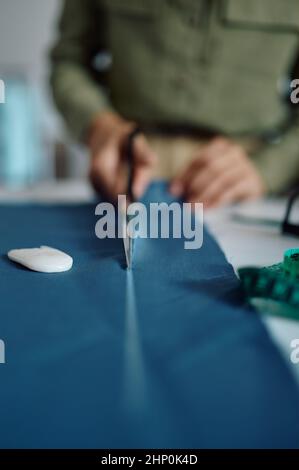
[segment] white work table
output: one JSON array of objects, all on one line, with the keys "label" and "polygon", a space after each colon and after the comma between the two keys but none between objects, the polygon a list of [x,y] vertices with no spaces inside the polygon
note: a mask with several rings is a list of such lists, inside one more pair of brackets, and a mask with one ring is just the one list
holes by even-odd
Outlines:
[{"label": "white work table", "polygon": [[[278,227],[241,222],[233,217],[237,214],[248,217],[274,219],[281,222],[285,211],[286,201],[282,199],[278,200],[265,200],[212,211],[205,213],[205,221],[210,230],[217,240],[224,252],[228,260],[236,270],[240,267],[248,265],[263,266],[274,264],[281,261],[285,250],[299,246],[299,238],[282,236]],[[52,182],[44,183],[22,191],[10,190],[0,187],[0,203],[9,202],[43,202],[47,203],[90,202],[93,197],[93,192],[86,181],[72,181],[60,183]],[[299,339],[299,322],[271,317],[262,317],[270,334],[279,347],[299,384],[299,364],[293,364],[290,360],[291,349],[290,344],[293,339]],[[296,207],[296,212],[299,220],[299,209]]]}]

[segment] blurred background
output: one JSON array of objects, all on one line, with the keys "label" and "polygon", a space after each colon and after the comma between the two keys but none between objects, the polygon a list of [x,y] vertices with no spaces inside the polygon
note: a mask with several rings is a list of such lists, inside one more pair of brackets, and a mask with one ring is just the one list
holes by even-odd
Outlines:
[{"label": "blurred background", "polygon": [[20,189],[28,187],[36,183],[53,180],[61,180],[69,178],[84,178],[87,171],[87,158],[83,149],[71,142],[66,133],[61,120],[53,105],[48,84],[49,70],[48,55],[49,49],[55,40],[57,21],[62,4],[61,0],[0,0],[0,79],[4,81],[5,87],[5,104],[0,104],[0,186],[5,188]]}]

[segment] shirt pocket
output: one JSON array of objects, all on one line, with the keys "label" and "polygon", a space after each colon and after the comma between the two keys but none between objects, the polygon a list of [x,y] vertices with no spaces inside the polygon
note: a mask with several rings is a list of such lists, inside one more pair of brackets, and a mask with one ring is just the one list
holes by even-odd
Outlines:
[{"label": "shirt pocket", "polygon": [[268,78],[273,85],[279,87],[278,81],[284,80],[293,63],[298,52],[299,36],[299,0],[243,0],[222,0],[221,4],[222,26],[222,31],[226,40],[223,47],[223,60],[231,67],[251,75],[262,75]]},{"label": "shirt pocket", "polygon": [[233,83],[233,94],[229,95],[235,110],[234,115],[241,115],[242,108],[246,110],[247,116],[243,124],[243,128],[270,128],[276,126],[285,119],[287,111],[286,103],[288,90],[286,85],[289,79],[290,71],[298,53],[299,37],[299,0],[221,0],[221,25],[218,42],[219,47],[218,66],[218,75],[221,80],[221,86],[229,88],[229,82]]},{"label": "shirt pocket", "polygon": [[[179,16],[182,21],[191,27],[197,27],[201,25],[206,20],[207,12],[209,12],[209,5],[206,0],[165,0],[167,6],[171,9],[171,13],[176,12]],[[210,6],[213,3],[209,0]]]},{"label": "shirt pocket", "polygon": [[124,66],[125,62],[137,61],[137,64],[141,65],[149,49],[153,47],[154,39],[156,35],[157,25],[159,19],[158,14],[158,2],[162,0],[97,0],[102,15],[106,40],[109,50],[112,54],[114,67]]},{"label": "shirt pocket", "polygon": [[107,43],[114,49],[116,48],[118,53],[121,47],[123,51],[129,47],[134,47],[134,42],[148,38],[149,33],[153,34],[154,27],[158,16],[158,0],[97,0],[105,27],[107,38]]},{"label": "shirt pocket", "polygon": [[228,26],[258,30],[273,31],[271,32],[299,33],[299,0],[222,0],[222,17],[224,21]]}]

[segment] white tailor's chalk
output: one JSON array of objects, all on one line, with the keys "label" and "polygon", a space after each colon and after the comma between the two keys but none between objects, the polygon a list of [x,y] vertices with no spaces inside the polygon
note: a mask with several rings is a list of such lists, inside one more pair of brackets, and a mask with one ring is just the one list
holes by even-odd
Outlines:
[{"label": "white tailor's chalk", "polygon": [[35,271],[45,273],[57,273],[67,271],[71,269],[73,264],[73,260],[72,257],[61,251],[50,247],[44,246],[39,247],[41,248],[23,249],[17,249],[9,251],[7,255],[9,259],[24,266],[29,269]]}]

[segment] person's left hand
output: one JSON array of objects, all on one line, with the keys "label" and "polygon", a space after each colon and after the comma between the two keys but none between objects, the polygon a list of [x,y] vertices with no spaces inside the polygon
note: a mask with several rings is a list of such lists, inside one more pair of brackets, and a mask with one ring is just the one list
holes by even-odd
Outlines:
[{"label": "person's left hand", "polygon": [[231,203],[242,200],[256,198],[260,196],[265,192],[265,188],[262,179],[254,165],[245,151],[241,146],[230,140],[222,137],[217,137],[198,151],[193,160],[178,176],[174,178],[170,185],[170,192],[177,197],[183,197],[185,201],[193,203],[200,202],[204,203],[207,208],[215,207]]}]

